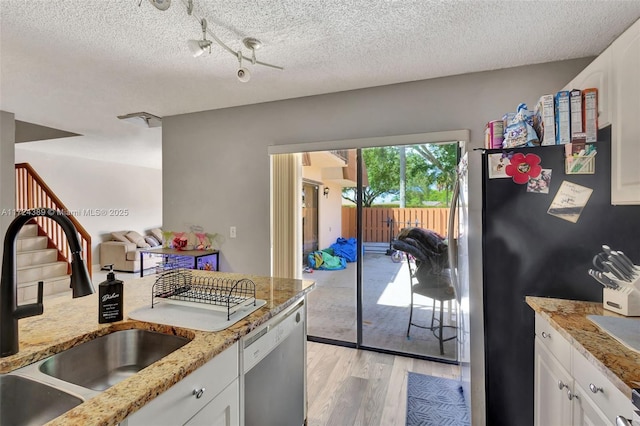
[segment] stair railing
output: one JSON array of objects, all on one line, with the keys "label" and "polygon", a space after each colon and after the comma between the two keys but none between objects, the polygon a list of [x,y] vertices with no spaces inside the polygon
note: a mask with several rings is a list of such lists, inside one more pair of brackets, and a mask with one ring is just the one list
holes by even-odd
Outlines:
[{"label": "stair railing", "polygon": [[[38,174],[28,163],[20,163],[15,165],[16,173],[16,208],[18,212],[25,210],[42,208],[65,212],[78,232],[85,262],[91,277],[92,271],[92,255],[91,236],[66,207]],[[59,224],[45,217],[37,217],[33,219],[38,226],[40,235],[45,234],[48,238],[50,247],[56,248],[58,252],[58,260],[68,262],[67,273],[71,273],[70,263],[72,258],[70,248],[65,234]]]}]

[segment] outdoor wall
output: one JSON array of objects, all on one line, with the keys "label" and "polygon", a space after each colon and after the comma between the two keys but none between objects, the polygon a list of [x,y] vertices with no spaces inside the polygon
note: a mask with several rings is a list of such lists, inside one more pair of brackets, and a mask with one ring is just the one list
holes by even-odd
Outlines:
[{"label": "outdoor wall", "polygon": [[[99,265],[99,243],[106,239],[110,239],[110,232],[134,229],[144,235],[146,230],[162,226],[162,170],[67,156],[56,155],[33,151],[23,148],[26,144],[18,144],[15,150],[15,163],[28,162],[70,210],[87,210],[86,214],[77,216],[79,221],[92,236],[92,257],[94,265]],[[109,212],[113,210],[126,210],[126,214],[122,212]],[[103,215],[100,211],[105,209],[107,213]]]},{"label": "outdoor wall", "polygon": [[[320,201],[319,227],[319,248],[323,249],[328,247],[332,244],[336,242],[337,238],[342,237],[342,215],[341,211],[342,207],[342,187],[334,182],[326,182],[321,189],[319,197]],[[323,194],[324,187],[329,187],[329,194],[325,197]]]},{"label": "outdoor wall", "polygon": [[[471,133],[470,156],[470,215],[471,286],[470,290],[472,335],[471,364],[471,387],[474,425],[484,424],[484,393],[482,308],[480,155],[471,149],[482,147],[485,124],[516,108],[521,101],[532,107],[541,95],[558,91],[589,63],[590,59],[575,60],[507,69],[392,85],[163,118],[163,218],[165,227],[177,229],[188,223],[200,223],[207,229],[227,235],[230,226],[237,226],[237,239],[228,239],[221,249],[221,270],[260,274],[270,274],[270,164],[267,152],[268,146],[468,129]],[[250,84],[260,84],[259,73],[269,71],[257,70]],[[464,360],[464,374],[469,374],[468,361]]]},{"label": "outdoor wall", "polygon": [[[318,187],[318,245],[319,249],[324,249],[335,243],[337,238],[342,236],[341,221],[342,188],[341,185],[329,180],[323,180],[322,167],[312,166],[303,166],[303,178],[307,180],[320,183]],[[323,193],[325,187],[329,187],[329,194],[325,197]]]}]

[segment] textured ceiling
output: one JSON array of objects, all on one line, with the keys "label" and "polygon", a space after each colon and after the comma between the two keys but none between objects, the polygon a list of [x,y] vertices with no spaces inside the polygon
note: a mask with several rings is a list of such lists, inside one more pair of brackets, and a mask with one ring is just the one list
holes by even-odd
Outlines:
[{"label": "textured ceiling", "polygon": [[[183,0],[173,0],[169,10],[159,11],[147,0],[0,0],[0,109],[15,113],[16,119],[86,135],[82,137],[40,143],[32,149],[59,151],[61,143],[75,153],[105,159],[118,158],[121,147],[160,150],[160,130],[139,128],[117,120],[115,116],[142,110],[163,116],[489,70],[597,55],[640,16],[640,1],[447,1],[421,0],[194,0],[194,15],[207,18],[210,30],[234,50],[242,49],[246,57],[251,55],[240,41],[246,36],[258,37],[263,43],[256,59],[285,67],[283,71],[244,62],[253,75],[250,82],[243,84],[236,80],[237,59],[214,42],[211,53],[193,59],[185,41],[202,37],[199,20],[187,14]],[[149,166],[159,167],[160,156],[148,156]]]}]

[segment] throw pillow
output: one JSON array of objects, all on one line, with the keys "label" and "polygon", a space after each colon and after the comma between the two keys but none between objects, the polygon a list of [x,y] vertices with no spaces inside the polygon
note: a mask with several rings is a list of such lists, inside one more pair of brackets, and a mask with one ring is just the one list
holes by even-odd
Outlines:
[{"label": "throw pillow", "polygon": [[163,234],[161,229],[159,228],[154,228],[149,231],[149,232],[157,241],[161,243],[163,240]]},{"label": "throw pillow", "polygon": [[138,246],[136,247],[143,248],[150,248],[151,246],[145,241],[144,237],[137,232],[135,231],[131,231],[127,233],[126,232],[125,237]]},{"label": "throw pillow", "polygon": [[160,246],[160,242],[153,236],[147,236],[143,239],[152,247],[156,247]]},{"label": "throw pillow", "polygon": [[112,232],[111,234],[114,241],[118,241],[128,243],[131,241],[125,237],[125,233],[126,235],[127,231],[122,231],[120,232]]}]

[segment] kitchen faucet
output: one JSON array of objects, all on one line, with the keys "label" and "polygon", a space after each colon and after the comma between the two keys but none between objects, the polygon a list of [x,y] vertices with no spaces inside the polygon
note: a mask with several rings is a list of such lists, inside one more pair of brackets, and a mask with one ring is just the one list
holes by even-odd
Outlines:
[{"label": "kitchen faucet", "polygon": [[53,220],[60,225],[67,238],[73,258],[71,264],[72,273],[70,278],[73,298],[81,297],[94,293],[94,289],[88,274],[87,268],[81,256],[82,250],[76,229],[70,219],[63,212],[52,209],[39,208],[25,211],[15,218],[9,226],[4,240],[2,270],[0,282],[0,357],[6,357],[17,353],[19,349],[18,341],[18,319],[39,315],[43,314],[43,281],[38,282],[38,297],[36,303],[17,306],[16,242],[18,233],[23,225],[35,217],[44,216]]}]

